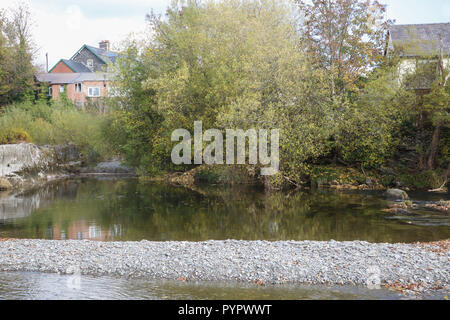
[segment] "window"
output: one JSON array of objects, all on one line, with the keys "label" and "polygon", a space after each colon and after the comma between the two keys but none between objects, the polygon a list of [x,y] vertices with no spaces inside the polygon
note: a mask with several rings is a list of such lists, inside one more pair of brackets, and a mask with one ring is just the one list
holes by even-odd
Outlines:
[{"label": "window", "polygon": [[87,59],[87,67],[89,68],[93,68],[93,59]]},{"label": "window", "polygon": [[82,84],[80,83],[76,83],[75,86],[75,92],[79,92],[78,93],[82,92]]},{"label": "window", "polygon": [[65,91],[65,87],[64,86],[60,86],[59,88],[59,92],[62,93]]},{"label": "window", "polygon": [[53,91],[51,86],[50,88],[49,86],[48,91],[48,96],[52,96],[52,91]]},{"label": "window", "polygon": [[88,90],[88,96],[91,97],[100,97],[100,87],[89,87]]}]

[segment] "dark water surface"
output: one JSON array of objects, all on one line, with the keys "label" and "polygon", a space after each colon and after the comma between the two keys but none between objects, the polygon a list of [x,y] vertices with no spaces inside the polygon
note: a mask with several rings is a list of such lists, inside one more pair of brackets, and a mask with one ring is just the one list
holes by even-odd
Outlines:
[{"label": "dark water surface", "polygon": [[251,240],[364,240],[372,242],[408,242],[441,240],[450,238],[450,216],[422,207],[429,201],[448,199],[448,194],[410,193],[411,199],[421,207],[410,215],[395,215],[381,211],[391,203],[384,198],[381,192],[338,192],[330,190],[319,190],[290,193],[269,193],[249,187],[206,187],[195,190],[155,183],[141,182],[135,179],[99,179],[85,178],[56,183],[19,195],[0,193],[0,238],[85,239],[110,241],[143,240],[186,240],[190,241],[234,239]]}]

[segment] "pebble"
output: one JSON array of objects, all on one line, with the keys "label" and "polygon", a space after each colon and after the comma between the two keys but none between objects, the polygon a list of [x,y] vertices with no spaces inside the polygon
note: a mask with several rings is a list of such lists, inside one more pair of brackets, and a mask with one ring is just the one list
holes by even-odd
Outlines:
[{"label": "pebble", "polygon": [[421,290],[430,291],[440,287],[448,291],[450,279],[450,256],[448,252],[439,254],[412,244],[373,244],[361,241],[344,242],[290,241],[238,241],[234,240],[198,242],[153,242],[149,241],[129,242],[102,242],[69,240],[65,241],[45,240],[8,240],[0,242],[0,270],[64,273],[70,268],[77,268],[81,274],[99,276],[125,276],[131,278],[166,279],[175,280],[182,278],[188,281],[235,281],[248,282],[255,281],[268,284],[293,283],[304,284],[353,285],[366,285],[370,277],[376,272],[381,285],[399,282],[403,284],[414,284],[421,283]]}]

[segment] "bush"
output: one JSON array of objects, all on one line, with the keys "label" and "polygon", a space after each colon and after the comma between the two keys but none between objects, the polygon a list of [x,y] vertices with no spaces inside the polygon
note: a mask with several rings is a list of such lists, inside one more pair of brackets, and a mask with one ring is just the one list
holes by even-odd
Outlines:
[{"label": "bush", "polygon": [[107,120],[106,116],[101,114],[84,112],[78,109],[70,102],[66,100],[58,100],[50,102],[50,104],[45,101],[38,101],[34,103],[29,102],[8,106],[4,112],[0,115],[0,144],[13,143],[24,141],[44,145],[66,144],[71,143],[75,144],[88,161],[93,161],[110,156],[109,148],[104,137],[106,132]]},{"label": "bush", "polygon": [[31,140],[29,134],[25,131],[21,129],[11,129],[10,131],[5,133],[2,135],[0,135],[0,144],[13,144],[21,142],[30,142]]},{"label": "bush", "polygon": [[411,173],[410,172],[406,173],[400,174],[398,179],[402,185],[411,187],[419,190],[434,189],[439,188],[445,181],[443,170],[428,170],[426,171]]}]

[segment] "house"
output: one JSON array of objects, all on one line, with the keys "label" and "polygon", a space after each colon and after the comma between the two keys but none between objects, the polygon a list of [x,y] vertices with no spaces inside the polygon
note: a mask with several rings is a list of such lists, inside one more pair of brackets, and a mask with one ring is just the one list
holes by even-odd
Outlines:
[{"label": "house", "polygon": [[435,23],[433,24],[423,24],[395,25],[391,26],[388,32],[385,53],[386,56],[397,55],[401,60],[399,68],[400,78],[403,79],[408,75],[416,71],[418,63],[426,63],[432,72],[433,76],[423,77],[419,82],[412,85],[417,90],[428,90],[439,71],[439,65],[441,64],[447,69],[450,65],[450,23]]},{"label": "house", "polygon": [[98,48],[84,44],[70,59],[61,59],[46,73],[38,74],[36,77],[38,81],[48,83],[49,87],[48,93],[53,99],[57,99],[61,93],[66,93],[67,97],[80,107],[84,107],[85,103],[89,101],[97,101],[101,98],[111,96],[113,90],[110,85],[112,77],[111,67],[116,61],[118,54],[110,51],[110,44],[108,40],[100,41]]}]

